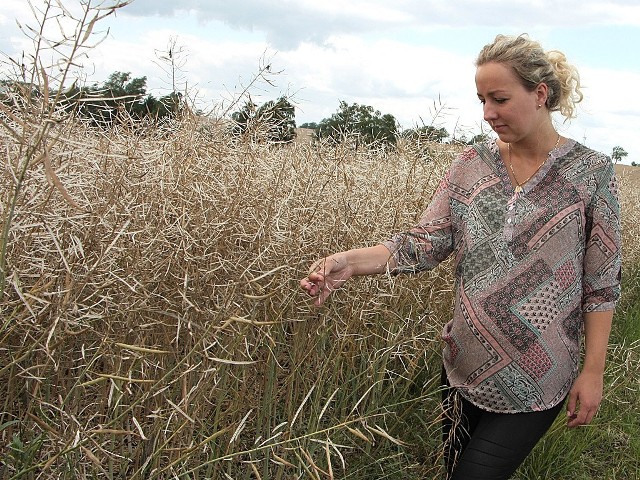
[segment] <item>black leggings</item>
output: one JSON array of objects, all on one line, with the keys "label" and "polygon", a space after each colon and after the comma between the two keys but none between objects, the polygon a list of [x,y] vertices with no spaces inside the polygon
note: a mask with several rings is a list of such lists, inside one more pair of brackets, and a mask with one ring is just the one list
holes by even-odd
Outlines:
[{"label": "black leggings", "polygon": [[461,397],[454,388],[450,387],[443,370],[443,385],[442,402],[444,411],[442,425],[445,464],[447,471],[447,480],[508,480],[528,455],[539,440],[551,426],[562,407],[563,402],[551,409],[539,412],[508,414],[488,412],[477,407]]}]

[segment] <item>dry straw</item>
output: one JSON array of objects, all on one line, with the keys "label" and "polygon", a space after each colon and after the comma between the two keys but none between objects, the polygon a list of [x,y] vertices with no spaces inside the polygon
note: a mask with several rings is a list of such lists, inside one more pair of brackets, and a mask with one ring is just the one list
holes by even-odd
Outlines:
[{"label": "dry straw", "polygon": [[[189,114],[164,125],[139,125],[125,117],[108,131],[57,114],[55,99],[33,98],[22,108],[23,91],[0,112],[2,164],[0,192],[4,222],[0,338],[0,441],[4,449],[0,478],[346,478],[433,478],[438,473],[438,423],[439,331],[451,308],[451,275],[447,266],[414,278],[381,277],[355,280],[320,310],[313,308],[297,287],[312,260],[339,249],[373,244],[413,224],[428,201],[456,149],[402,142],[393,151],[379,146],[354,149],[350,145],[296,144],[285,147],[231,137],[226,123]],[[638,203],[623,182],[624,209]],[[626,235],[637,235],[638,223],[626,218]],[[81,32],[94,27],[90,15]],[[42,81],[49,75],[38,69]]]},{"label": "dry straw", "polygon": [[[7,284],[2,305],[4,322],[0,349],[5,420],[21,420],[3,431],[5,439],[18,434],[24,439],[42,438],[42,445],[32,461],[41,468],[51,458],[51,472],[70,460],[83,475],[101,468],[143,478],[190,470],[215,475],[259,468],[266,479],[301,462],[312,471],[322,471],[359,448],[356,431],[369,442],[397,441],[381,422],[396,409],[383,396],[409,387],[437,349],[437,314],[450,306],[450,281],[438,272],[410,282],[385,278],[357,281],[326,309],[316,311],[298,291],[297,282],[315,256],[338,248],[375,243],[402,225],[410,225],[424,206],[450,156],[418,157],[406,146],[395,153],[319,145],[277,146],[239,142],[228,135],[224,124],[187,116],[171,124],[142,131],[119,126],[107,132],[71,120],[58,124],[50,134],[60,139],[48,152],[50,164],[65,193],[48,181],[48,167],[36,163],[22,185],[7,243]],[[6,159],[17,158],[19,146],[3,133]],[[11,164],[5,163],[4,199],[11,193]]]}]

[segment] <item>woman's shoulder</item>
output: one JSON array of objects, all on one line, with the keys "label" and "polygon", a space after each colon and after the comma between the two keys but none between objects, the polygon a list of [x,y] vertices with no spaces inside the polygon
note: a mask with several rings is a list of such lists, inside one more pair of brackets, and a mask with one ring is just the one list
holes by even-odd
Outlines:
[{"label": "woman's shoulder", "polygon": [[459,153],[455,157],[453,163],[455,165],[457,164],[461,167],[468,167],[472,164],[479,162],[491,165],[495,163],[499,158],[499,149],[495,139],[489,139],[488,140],[467,145],[465,145]]},{"label": "woman's shoulder", "polygon": [[612,164],[611,157],[608,155],[585,145],[569,137],[561,149],[561,154],[563,149],[566,154],[571,154],[571,157],[577,159],[581,159],[585,165],[597,166],[600,165],[604,166]]},{"label": "woman's shoulder", "polygon": [[499,150],[495,141],[487,141],[469,145],[465,145],[454,157],[445,177],[450,186],[456,185],[462,188],[471,188],[479,183],[487,182],[499,176],[499,167],[498,163],[501,162]]},{"label": "woman's shoulder", "polygon": [[566,151],[561,153],[559,158],[558,169],[561,176],[574,185],[576,189],[583,192],[589,197],[593,197],[598,190],[602,191],[609,190],[613,195],[617,195],[617,180],[613,163],[611,158],[607,155],[601,152],[586,146],[574,140],[570,140],[571,144],[567,146]]},{"label": "woman's shoulder", "polygon": [[600,174],[613,172],[613,162],[609,156],[599,151],[584,145],[574,140],[569,138],[559,150],[558,156],[562,161],[560,162],[561,166],[566,172],[572,176],[580,176]]}]

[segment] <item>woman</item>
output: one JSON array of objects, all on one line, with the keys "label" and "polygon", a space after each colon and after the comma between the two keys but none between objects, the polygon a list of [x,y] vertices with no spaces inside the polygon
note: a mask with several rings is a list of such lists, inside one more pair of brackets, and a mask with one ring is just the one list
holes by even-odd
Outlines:
[{"label": "woman", "polygon": [[[432,268],[451,254],[455,255],[456,295],[453,318],[443,330],[443,404],[445,411],[443,430],[445,462],[449,479],[508,479],[550,427],[566,400],[567,424],[570,428],[591,423],[602,398],[605,357],[613,313],[620,291],[620,230],[616,178],[609,158],[557,133],[550,114],[558,110],[566,119],[574,116],[576,102],[582,101],[578,73],[559,51],[544,52],[540,45],[525,36],[514,37],[500,36],[482,49],[476,62],[476,87],[485,118],[499,138],[467,148],[453,162],[417,226],[378,245],[337,253],[315,262],[301,286],[320,305],[352,276],[382,273],[412,273]],[[585,351],[579,374],[580,348],[583,334]]]}]

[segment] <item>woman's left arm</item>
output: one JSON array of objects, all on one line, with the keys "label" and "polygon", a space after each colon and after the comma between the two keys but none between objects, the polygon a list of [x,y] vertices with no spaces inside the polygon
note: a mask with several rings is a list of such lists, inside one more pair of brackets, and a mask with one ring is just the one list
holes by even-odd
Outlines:
[{"label": "woman's left arm", "polygon": [[585,355],[582,370],[570,391],[567,405],[568,427],[574,427],[589,424],[597,412],[603,395],[603,388],[605,363],[614,310],[608,311],[592,311],[584,314],[585,339]]}]

